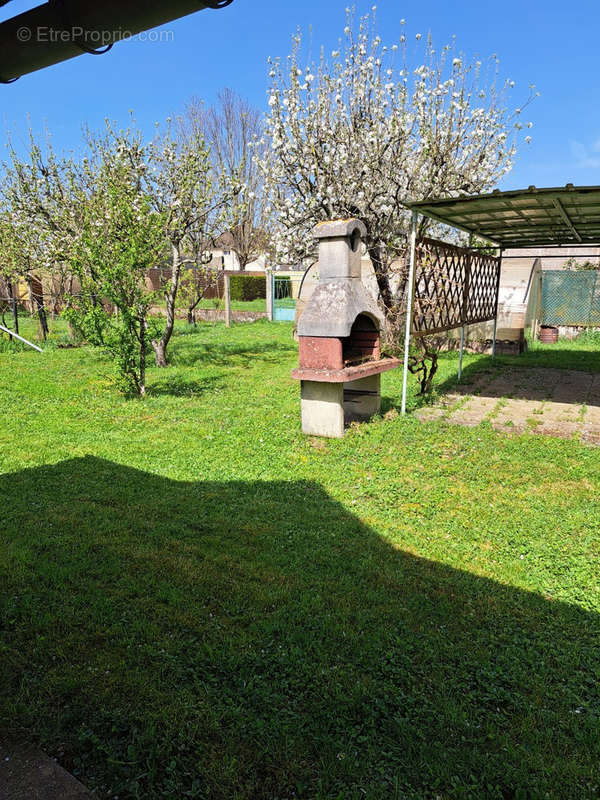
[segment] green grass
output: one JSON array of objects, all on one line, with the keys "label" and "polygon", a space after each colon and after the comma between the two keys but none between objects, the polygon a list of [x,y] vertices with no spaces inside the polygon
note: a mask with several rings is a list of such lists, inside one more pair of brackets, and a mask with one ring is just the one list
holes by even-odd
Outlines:
[{"label": "green grass", "polygon": [[[58,317],[54,319],[48,316],[49,335],[47,345],[42,340],[41,331],[37,317],[32,317],[25,313],[19,313],[19,334],[28,340],[42,347],[68,344],[69,340],[66,323]],[[31,348],[15,339],[11,340],[7,333],[0,331],[0,353],[32,352]],[[11,315],[5,314],[6,327],[13,329],[14,323]]]},{"label": "green grass", "polygon": [[580,370],[588,372],[600,372],[600,332],[583,332],[575,339],[560,338],[556,344],[543,344],[528,337],[527,344],[527,351],[519,356],[497,356],[497,361],[499,365],[511,364],[516,366],[531,367],[545,367]]},{"label": "green grass", "polygon": [[[248,301],[241,301],[231,300],[231,306],[232,310],[240,310],[249,311],[266,312],[266,300],[263,298],[258,298]],[[208,309],[213,309],[217,308],[223,310],[225,306],[225,301],[222,299],[218,301],[212,300],[201,300],[197,308]]]},{"label": "green grass", "polygon": [[[231,300],[231,310],[266,312],[266,300],[263,298],[255,298],[257,299],[243,301]],[[198,309],[220,310],[224,310],[225,306],[224,298],[216,299],[204,299],[199,302],[197,306]],[[185,308],[179,308],[178,314],[185,316],[187,312]],[[156,307],[165,307],[164,300],[155,303]]]},{"label": "green grass", "polygon": [[[147,399],[126,401],[111,388],[109,364],[89,348],[1,353],[0,495],[3,511],[0,551],[0,732],[37,742],[106,798],[209,798],[597,798],[600,754],[600,461],[597,449],[531,434],[513,438],[490,429],[427,424],[399,416],[400,371],[383,375],[384,418],[351,429],[343,440],[314,440],[299,433],[299,386],[288,377],[298,358],[290,324],[258,322],[225,328],[221,325],[178,326],[168,370],[150,369]],[[453,353],[442,358],[440,381],[451,385],[458,360]],[[489,369],[489,357],[466,356],[466,369]],[[598,350],[588,350],[585,363],[595,369]],[[524,357],[546,364],[543,351]],[[549,361],[568,359],[558,347]]]}]

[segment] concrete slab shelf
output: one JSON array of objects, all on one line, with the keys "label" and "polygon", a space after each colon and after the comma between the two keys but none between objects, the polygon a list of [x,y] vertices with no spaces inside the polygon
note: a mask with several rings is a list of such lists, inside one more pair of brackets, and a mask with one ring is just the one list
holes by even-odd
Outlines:
[{"label": "concrete slab shelf", "polygon": [[362,364],[351,366],[338,370],[299,368],[293,369],[291,373],[291,377],[298,380],[305,380],[318,382],[339,383],[344,383],[357,380],[384,372],[398,367],[400,363],[399,359],[391,358],[386,358],[375,361],[367,362]]}]

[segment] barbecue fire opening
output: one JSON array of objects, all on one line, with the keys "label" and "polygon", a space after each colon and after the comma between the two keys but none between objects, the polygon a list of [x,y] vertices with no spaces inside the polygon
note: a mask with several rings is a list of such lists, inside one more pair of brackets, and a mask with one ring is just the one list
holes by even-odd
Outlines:
[{"label": "barbecue fire opening", "polygon": [[357,365],[369,361],[378,360],[380,356],[380,338],[377,326],[367,314],[359,314],[352,326],[349,337],[344,337],[342,341],[342,358],[345,366]]}]

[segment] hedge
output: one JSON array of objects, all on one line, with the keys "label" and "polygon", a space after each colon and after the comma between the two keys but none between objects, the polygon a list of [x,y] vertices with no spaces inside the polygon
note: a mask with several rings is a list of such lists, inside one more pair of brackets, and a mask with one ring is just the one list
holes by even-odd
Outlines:
[{"label": "hedge", "polygon": [[230,297],[232,301],[249,301],[260,298],[266,298],[266,276],[254,276],[241,274],[230,276]]}]

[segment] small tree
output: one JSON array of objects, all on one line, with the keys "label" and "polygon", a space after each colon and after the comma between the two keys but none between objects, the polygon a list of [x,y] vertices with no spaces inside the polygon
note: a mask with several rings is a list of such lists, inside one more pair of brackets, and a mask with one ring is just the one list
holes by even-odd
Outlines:
[{"label": "small tree", "polygon": [[196,325],[196,309],[209,290],[215,290],[218,295],[219,285],[219,273],[200,258],[197,263],[189,266],[184,272],[181,279],[180,292],[180,297],[187,311],[187,322],[191,325]]},{"label": "small tree", "polygon": [[6,327],[5,316],[6,310],[9,310],[13,318],[12,322],[15,333],[19,334],[19,326],[17,300],[15,293],[15,286],[24,275],[24,266],[21,253],[20,239],[18,229],[8,208],[0,208],[0,252],[2,256],[0,262],[0,304],[3,323]]},{"label": "small tree", "polygon": [[80,235],[71,250],[70,264],[81,283],[81,295],[72,298],[66,315],[91,343],[103,347],[114,359],[117,369],[119,386],[123,391],[144,396],[146,389],[146,357],[150,346],[149,311],[154,299],[145,282],[148,270],[155,264],[164,248],[164,217],[152,208],[151,200],[144,188],[144,178],[148,165],[148,154],[139,133],[129,130],[116,133],[109,123],[103,137],[88,136],[92,157],[86,163],[86,174],[90,191],[84,211]]},{"label": "small tree", "polygon": [[21,159],[9,140],[9,163],[5,165],[5,177],[1,189],[12,231],[11,238],[18,250],[19,271],[29,285],[32,303],[36,305],[43,334],[45,330],[45,310],[42,298],[33,296],[32,285],[36,273],[49,279],[52,303],[63,302],[65,294],[71,289],[73,276],[68,265],[75,245],[81,233],[82,217],[86,202],[85,172],[72,157],[59,158],[55,154],[48,136],[43,147],[30,130],[27,159]]},{"label": "small tree", "polygon": [[[164,136],[157,136],[150,148],[151,169],[146,177],[154,208],[161,214],[165,226],[164,235],[171,248],[171,274],[165,294],[166,308],[166,322],[161,334],[152,340],[157,366],[167,367],[167,349],[174,327],[176,303],[182,268],[190,259],[185,256],[184,248],[191,249],[198,228],[204,229],[216,206],[220,205],[220,199],[215,196],[208,152],[201,129],[196,126],[179,125],[176,134],[169,120]],[[190,261],[195,264],[195,257]]]}]

